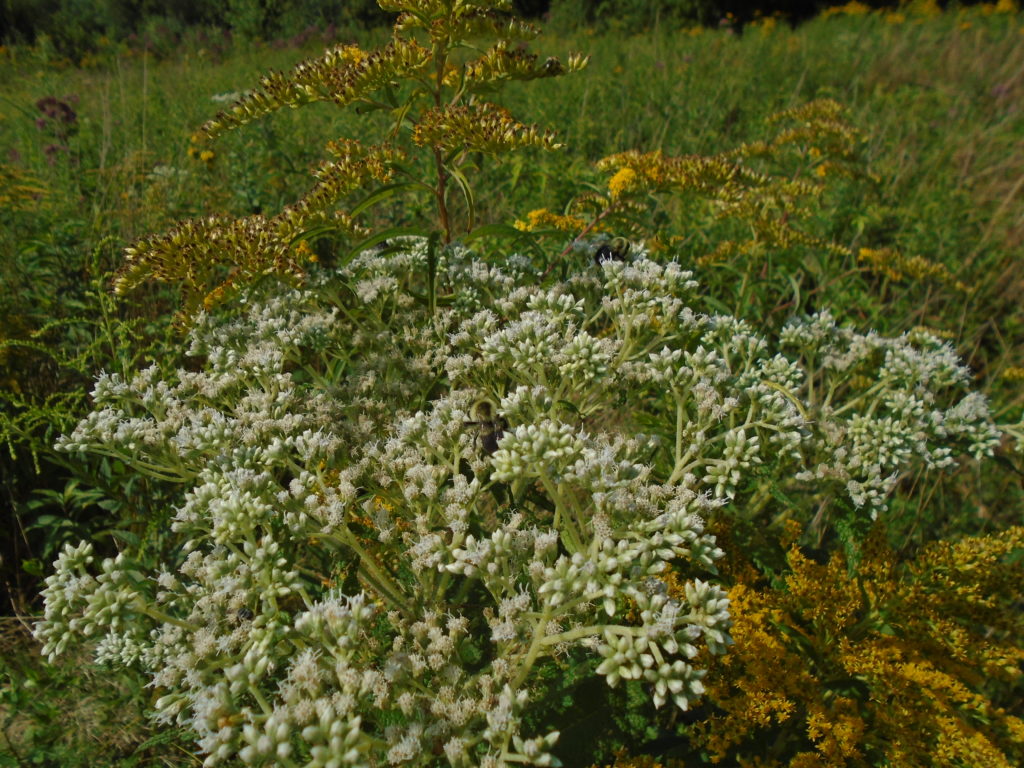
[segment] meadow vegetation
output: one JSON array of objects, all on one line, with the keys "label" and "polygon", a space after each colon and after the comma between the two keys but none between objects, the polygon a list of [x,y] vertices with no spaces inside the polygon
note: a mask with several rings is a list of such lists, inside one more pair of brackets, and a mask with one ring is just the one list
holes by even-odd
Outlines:
[{"label": "meadow vegetation", "polygon": [[[45,45],[0,49],[0,431],[7,530],[1,568],[11,616],[3,625],[0,764],[200,764],[209,754],[255,764],[272,752],[282,760],[462,760],[462,753],[541,764],[839,766],[1020,764],[1024,751],[1021,699],[1021,414],[1024,407],[1024,292],[1023,17],[1008,2],[943,12],[927,2],[876,12],[854,2],[793,28],[771,16],[739,28],[572,28],[558,12],[535,46],[562,55],[560,66],[514,60],[520,79],[480,66],[480,93],[509,111],[438,114],[399,88],[386,109],[342,109],[271,82],[253,99],[260,78],[342,43],[332,67],[360,64],[390,31],[326,28],[279,46],[187,33],[172,52],[100,42],[77,67]],[[423,654],[459,657],[438,673],[456,697],[438,711],[397,671],[392,702],[369,679],[343,692],[366,705],[362,731],[329,695],[324,657],[350,669],[376,669],[339,639],[345,635],[387,645],[396,634]],[[212,615],[195,590],[242,566],[249,576],[214,612],[233,632],[221,659],[182,661],[176,645]],[[97,629],[103,672],[84,649],[43,661],[24,624],[43,608],[37,593],[63,550],[48,589],[47,653],[63,650],[68,634],[123,621],[117,640]],[[235,659],[241,630],[261,634],[264,661]],[[129,666],[140,661],[183,670],[158,677],[155,691]],[[413,51],[384,72],[399,80],[423,66]],[[457,712],[459,706],[505,711],[501,723]],[[581,576],[586,556],[601,559],[602,579]],[[90,558],[105,575],[86,601]],[[489,119],[513,140],[471,132]],[[441,71],[435,85],[450,97],[459,87]],[[171,575],[186,538],[185,580]],[[643,628],[651,645],[617,646]],[[400,180],[433,179],[420,196]],[[256,604],[244,596],[260,590],[278,596]],[[529,679],[530,706],[512,690]],[[258,416],[276,401],[273,425]],[[506,581],[485,575],[495,561]]]}]

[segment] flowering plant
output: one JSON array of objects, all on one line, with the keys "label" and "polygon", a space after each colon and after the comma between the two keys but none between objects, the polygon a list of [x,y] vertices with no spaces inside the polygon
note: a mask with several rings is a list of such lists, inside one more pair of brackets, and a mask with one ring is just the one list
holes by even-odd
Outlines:
[{"label": "flowering plant", "polygon": [[[861,561],[853,568],[839,552],[826,563],[813,562],[793,543],[786,555],[786,570],[770,585],[734,546],[722,573],[729,581],[735,643],[727,656],[713,663],[706,700],[714,703],[714,715],[694,726],[693,742],[720,760],[795,768],[890,765],[1017,765],[1024,756],[1024,724],[1012,703],[1019,700],[1022,619],[1014,601],[1024,578],[1024,568],[1016,555],[1024,545],[1024,528],[1016,527],[991,535],[930,543],[903,561],[887,543],[881,523],[865,538]],[[762,744],[769,729],[774,749],[766,756]],[[785,538],[799,537],[799,526],[790,525]]]},{"label": "flowering plant", "polygon": [[[371,54],[343,45],[285,75],[272,75],[201,131],[207,138],[283,107],[325,100],[383,110],[395,139],[405,131],[431,162],[431,184],[420,182],[397,145],[333,141],[311,193],[273,218],[197,220],[129,248],[119,288],[150,278],[180,281],[190,316],[191,367],[98,377],[94,411],[58,443],[61,450],[115,458],[178,493],[172,533],[178,546],[154,568],[133,547],[101,559],[87,543],[66,548],[47,582],[45,615],[35,631],[50,656],[85,638],[101,662],[142,670],[156,690],[155,716],[195,730],[205,762],[319,766],[560,764],[560,710],[546,697],[553,679],[623,683],[656,707],[690,708],[706,689],[700,654],[719,656],[731,645],[729,602],[714,565],[723,555],[705,520],[729,515],[770,525],[774,498],[827,526],[830,506],[848,532],[885,513],[902,471],[990,453],[999,435],[951,347],[922,332],[891,339],[839,326],[827,311],[793,320],[769,337],[733,314],[711,311],[691,273],[669,256],[654,257],[642,243],[574,237],[556,260],[475,253],[458,240],[449,191],[458,186],[471,230],[474,198],[466,174],[472,154],[555,146],[551,137],[481,99],[507,80],[545,77],[583,67],[584,58],[539,63],[512,43],[536,32],[504,14],[508,3],[421,0],[381,4],[401,12],[390,46]],[[366,236],[354,217],[401,187],[431,190],[439,226],[422,237],[378,232],[332,268],[290,287],[257,279],[270,273],[298,276],[308,242],[327,232]],[[379,189],[347,212],[333,210],[338,200],[373,180],[390,185],[396,174],[409,181]],[[637,183],[635,169],[610,189],[616,201]],[[497,42],[481,52],[472,41],[491,35]],[[240,300],[211,312],[231,290]],[[725,161],[700,166],[715,177]]]},{"label": "flowering plant", "polygon": [[[199,316],[189,353],[205,360],[201,370],[100,376],[94,393],[97,409],[60,443],[63,450],[106,454],[183,488],[174,524],[181,557],[145,573],[128,550],[93,569],[90,545],[67,548],[46,585],[46,615],[36,633],[53,655],[76,637],[95,638],[98,660],[142,668],[159,692],[157,717],[191,725],[210,766],[235,756],[250,764],[359,765],[396,764],[557,764],[557,731],[524,729],[544,675],[569,673],[643,682],[653,704],[688,708],[703,690],[703,672],[690,663],[701,647],[718,654],[729,644],[728,599],[713,577],[720,550],[702,522],[709,514],[757,515],[759,488],[784,482],[816,496],[845,495],[876,514],[884,509],[892,473],[913,462],[948,464],[958,448],[983,455],[998,436],[976,394],[964,394],[965,373],[946,346],[928,337],[886,339],[838,328],[826,314],[794,322],[773,342],[742,321],[694,311],[697,283],[677,263],[652,261],[637,244],[631,262],[589,260],[595,244],[577,244],[576,271],[552,286],[522,257],[494,267],[457,244],[442,250],[438,275],[447,301],[433,314],[416,299],[416,278],[430,254],[428,242],[414,238],[363,253],[343,270],[303,289],[256,292],[230,317]],[[848,384],[851,370],[874,374],[873,383],[860,391]]]},{"label": "flowering plant", "polygon": [[185,298],[184,316],[218,305],[243,286],[270,274],[302,280],[309,242],[329,235],[369,243],[383,241],[388,234],[370,231],[359,220],[370,208],[399,194],[428,194],[437,219],[419,233],[433,232],[444,244],[476,228],[475,197],[470,179],[483,158],[526,149],[560,149],[553,132],[523,123],[491,100],[509,82],[551,78],[583,70],[589,58],[571,53],[564,64],[553,56],[541,61],[527,46],[541,30],[513,15],[511,0],[379,0],[383,10],[399,13],[388,45],[368,52],[355,45],[335,45],[321,56],[298,64],[289,74],[273,72],[260,79],[259,87],[241,95],[233,105],[202,126],[191,138],[196,147],[276,111],[323,102],[382,115],[388,139],[372,144],[347,136],[326,143],[326,158],[315,171],[315,183],[307,194],[270,218],[261,214],[237,219],[215,216],[183,222],[166,234],[143,238],[125,250],[126,261],[115,285],[123,293],[151,279],[176,283]]}]

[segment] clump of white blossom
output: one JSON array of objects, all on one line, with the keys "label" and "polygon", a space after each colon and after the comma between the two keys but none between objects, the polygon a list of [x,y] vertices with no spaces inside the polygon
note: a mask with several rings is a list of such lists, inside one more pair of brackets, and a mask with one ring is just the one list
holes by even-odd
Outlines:
[{"label": "clump of white blossom", "polygon": [[968,374],[948,345],[921,333],[891,339],[839,327],[827,312],[791,321],[776,340],[764,338],[747,321],[701,312],[697,282],[677,262],[658,263],[635,246],[632,261],[591,264],[554,285],[544,284],[524,257],[496,267],[457,245],[445,250],[439,268],[444,299],[432,314],[421,297],[426,243],[404,239],[362,254],[340,272],[300,290],[255,291],[231,318],[202,317],[192,332],[193,369],[167,372],[153,366],[128,380],[106,373],[96,381],[95,410],[58,444],[65,451],[110,455],[182,489],[173,527],[181,546],[159,569],[145,569],[130,551],[100,560],[87,543],[65,549],[47,581],[45,616],[35,632],[52,657],[74,640],[91,640],[98,660],[142,669],[152,681],[157,719],[193,728],[206,766],[239,759],[246,765],[326,766],[558,764],[558,731],[529,729],[543,671],[571,669],[644,685],[654,706],[690,707],[703,691],[698,651],[725,652],[730,642],[728,600],[713,566],[722,553],[704,527],[708,516],[757,513],[749,503],[771,485],[818,498],[841,496],[873,516],[883,512],[899,476],[912,467],[941,467],[990,452],[999,438],[981,395],[967,391]]}]

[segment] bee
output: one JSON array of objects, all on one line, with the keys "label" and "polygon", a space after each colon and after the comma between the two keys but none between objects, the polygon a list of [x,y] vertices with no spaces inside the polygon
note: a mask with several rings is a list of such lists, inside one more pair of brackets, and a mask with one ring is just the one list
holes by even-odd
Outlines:
[{"label": "bee", "polygon": [[599,266],[609,261],[624,261],[630,250],[630,243],[626,238],[620,237],[616,237],[599,246],[596,251],[594,257],[595,264]]},{"label": "bee", "polygon": [[507,424],[504,419],[496,414],[496,409],[491,401],[484,399],[478,401],[473,405],[472,412],[475,420],[463,422],[465,426],[475,426],[479,428],[477,438],[485,455],[489,456],[494,454],[498,449],[498,443],[504,434]]}]

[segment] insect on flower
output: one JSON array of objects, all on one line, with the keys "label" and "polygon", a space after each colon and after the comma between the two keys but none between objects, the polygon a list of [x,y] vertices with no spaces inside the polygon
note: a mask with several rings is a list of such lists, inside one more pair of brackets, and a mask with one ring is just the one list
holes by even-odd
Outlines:
[{"label": "insect on flower", "polygon": [[617,237],[598,247],[595,253],[594,258],[595,263],[599,266],[608,261],[624,261],[630,250],[630,242],[625,238],[621,237]]},{"label": "insect on flower", "polygon": [[497,415],[494,405],[490,400],[482,399],[473,404],[472,413],[476,419],[464,422],[465,426],[475,426],[479,428],[474,443],[479,439],[480,445],[485,455],[490,456],[497,451],[499,441],[503,435],[507,424],[503,418]]}]

